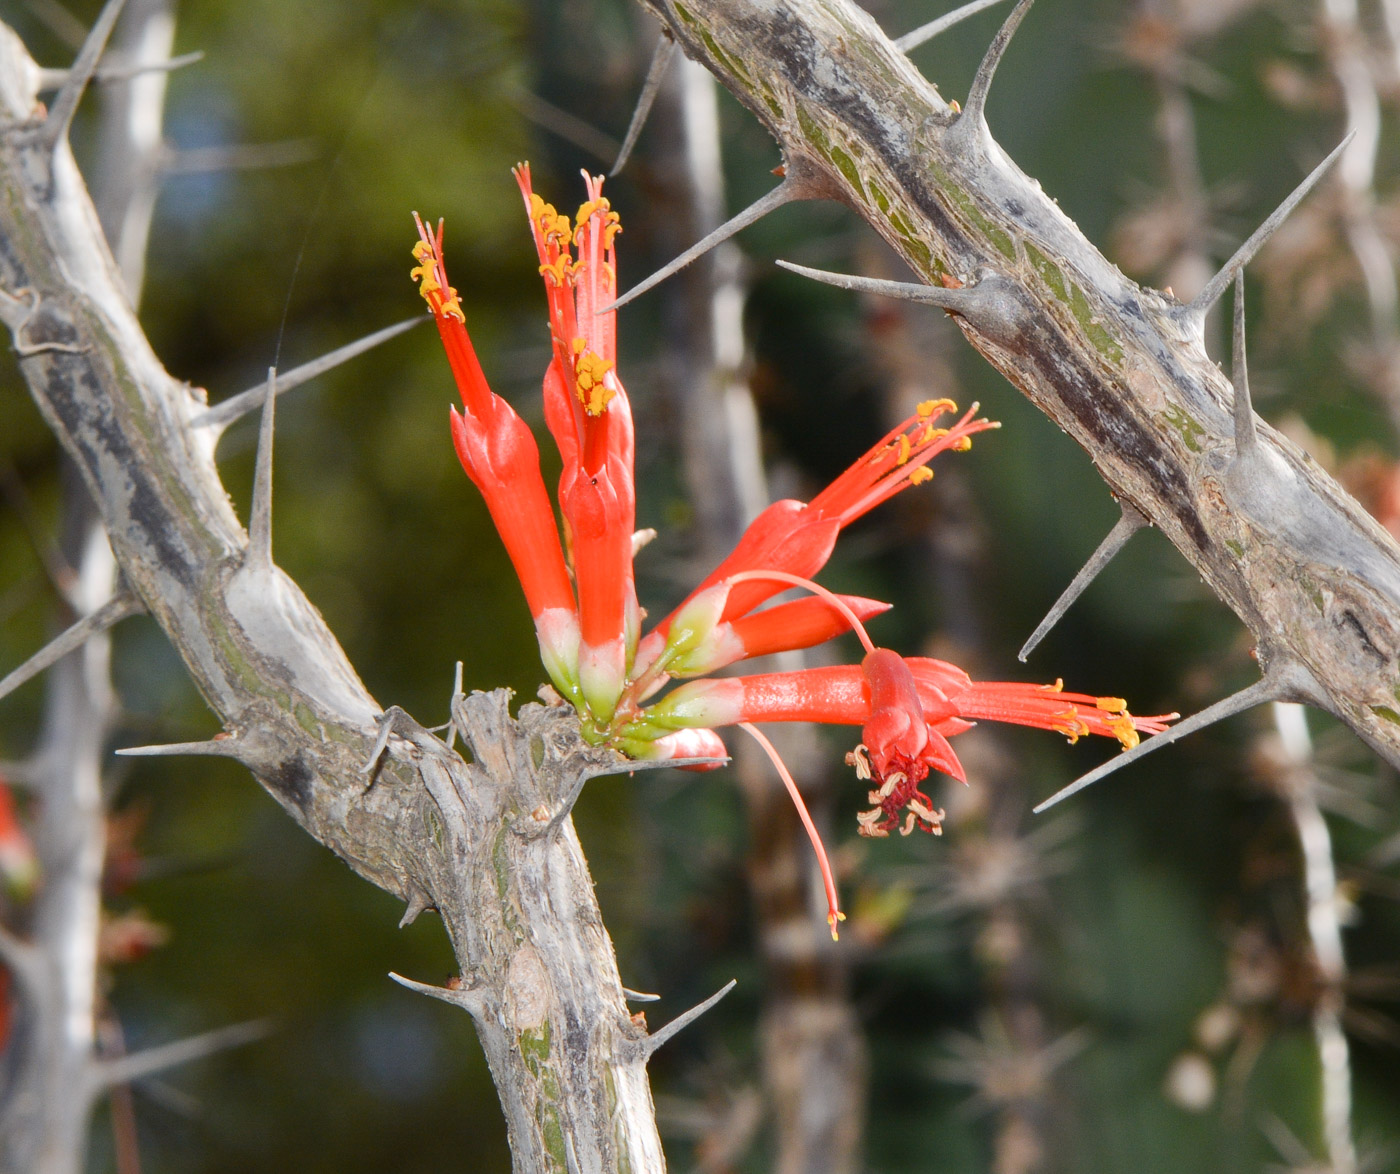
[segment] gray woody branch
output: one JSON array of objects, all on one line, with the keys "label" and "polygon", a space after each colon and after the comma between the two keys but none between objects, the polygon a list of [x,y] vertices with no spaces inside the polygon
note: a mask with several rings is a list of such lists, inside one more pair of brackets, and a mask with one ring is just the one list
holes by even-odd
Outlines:
[{"label": "gray woody branch", "polygon": [[503,693],[453,698],[453,720],[472,751],[472,766],[401,713],[394,714],[383,756],[368,777],[362,769],[380,732],[381,714],[318,613],[262,548],[252,550],[214,468],[215,429],[194,427],[207,406],[203,393],[169,376],[153,353],[130,306],[64,134],[55,134],[36,99],[40,72],[11,31],[0,24],[0,298],[15,339],[21,370],[42,413],[83,473],[129,588],[163,628],[227,733],[183,751],[231,756],[246,764],[294,819],[365,878],[405,900],[412,911],[434,906],[444,919],[501,1099],[517,1170],[652,1172],[664,1169],[646,1074],[647,1032],[628,1015],[613,953],[567,808],[586,777],[629,767],[614,755],[584,747],[565,712],[530,705],[512,720]]},{"label": "gray woody branch", "polygon": [[1303,699],[1331,710],[1393,764],[1400,762],[1400,547],[1300,449],[1260,421],[1257,452],[1238,460],[1232,433],[1232,387],[1202,348],[1201,312],[1126,279],[994,142],[982,116],[986,68],[964,114],[946,101],[861,9],[846,0],[797,0],[771,5],[742,0],[643,0],[690,56],[703,62],[775,134],[790,169],[818,175],[885,238],[929,285],[978,291],[954,317],[974,347],[1087,451],[1112,492],[1162,530],[1253,633],[1264,668],[1275,661],[1302,667],[1320,688]]}]

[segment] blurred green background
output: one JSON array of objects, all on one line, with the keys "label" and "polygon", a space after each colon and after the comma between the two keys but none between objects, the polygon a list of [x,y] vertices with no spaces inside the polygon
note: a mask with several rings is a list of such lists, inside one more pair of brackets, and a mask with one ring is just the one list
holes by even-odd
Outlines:
[{"label": "blurred green background", "polygon": [[[853,999],[872,1052],[865,1158],[875,1172],[1008,1170],[1001,1082],[1021,1080],[1043,1155],[1026,1169],[1120,1172],[1248,1171],[1298,1164],[1287,1135],[1319,1154],[1318,1076],[1297,845],[1266,768],[1269,713],[1257,712],[1187,740],[1046,816],[1001,829],[1024,849],[1011,915],[968,894],[974,869],[1016,864],[973,807],[961,823],[954,795],[945,837],[856,844],[860,788],[850,779],[835,802],[832,833],[861,932],[847,934]],[[502,0],[180,0],[176,49],[207,56],[170,79],[166,134],[179,149],[304,141],[308,157],[297,165],[170,176],[157,203],[142,319],[167,368],[221,398],[255,384],[277,354],[285,368],[422,309],[410,280],[411,210],[445,218],[448,266],[492,386],[534,421],[548,349],[543,299],[510,165],[528,157],[540,192],[567,211],[582,198],[578,168],[607,169],[541,102],[620,140],[651,49],[652,25],[622,0],[518,4]],[[112,768],[116,810],[139,815],[137,881],[110,899],[169,928],[168,944],[112,971],[104,996],[132,1048],[254,1017],[275,1022],[269,1039],[144,1084],[135,1093],[144,1171],[151,1173],[507,1170],[498,1104],[467,1016],[393,986],[388,970],[442,983],[454,964],[435,918],[396,930],[400,908],[303,835],[243,771],[218,762],[173,760]],[[1247,633],[1158,534],[1140,535],[1024,667],[1014,652],[1117,515],[1089,460],[929,311],[909,328],[959,402],[976,399],[1005,426],[941,468],[935,509],[878,514],[847,537],[823,581],[896,602],[875,638],[908,652],[955,651],[982,678],[1051,680],[1129,698],[1135,713],[1193,709],[1255,679]],[[527,611],[481,501],[455,462],[445,424],[453,388],[432,331],[416,330],[288,397],[278,411],[276,559],[320,608],[377,700],[443,722],[456,659],[470,688],[509,687],[529,699],[542,678]],[[673,1168],[696,1168],[695,1135],[758,1077],[754,1028],[764,988],[744,878],[744,799],[727,773],[596,781],[575,814],[627,986],[661,992],[655,1025],[737,976],[737,992],[659,1054],[652,1071]],[[805,498],[885,431],[891,380],[881,308],[775,270],[775,256],[849,271],[885,258],[874,232],[833,204],[786,207],[739,238],[751,264],[746,324],[766,455],[782,492]],[[1029,16],[997,77],[988,118],[1003,147],[1111,257],[1131,212],[1165,189],[1156,89],[1120,48],[1141,12],[1122,0],[1047,0]],[[1202,172],[1227,253],[1340,134],[1304,5],[1259,5],[1189,47],[1209,85],[1192,91]],[[1357,1137],[1380,1169],[1400,1131],[1400,1070],[1385,1009],[1400,959],[1396,781],[1344,732],[1313,714],[1320,768],[1347,803],[1331,823],[1353,913],[1346,947],[1369,984],[1352,997]],[[1270,420],[1293,420],[1337,459],[1395,452],[1387,416],[1356,364],[1360,295],[1340,279],[1306,329],[1262,313],[1253,328],[1256,407]],[[679,307],[660,290],[623,316],[620,367],[639,416],[639,520],[664,536],[638,563],[643,601],[657,615],[680,597],[693,508],[676,468],[685,444],[666,345]],[[125,712],[114,745],[208,737],[216,726],[152,622],[135,618],[117,629],[114,664]],[[957,746],[1014,792],[1021,812],[1110,753],[1041,733],[977,731]],[[682,243],[655,166],[655,127],[609,193],[622,215],[621,286],[631,286]],[[0,671],[38,648],[55,609],[24,524],[0,509]],[[0,454],[50,532],[58,525],[58,452],[9,359],[0,366]],[[778,150],[738,103],[721,95],[728,205],[735,210],[771,185]],[[988,12],[914,54],[945,95],[962,96],[1000,16]],[[1077,1032],[1055,1057],[1014,1055],[997,1042],[1008,997],[995,962],[1009,924],[1028,967],[1012,1000],[1049,1042]],[[0,759],[22,759],[37,730],[44,689],[35,682],[0,707]],[[38,6],[5,0],[0,9],[45,66],[71,57]],[[222,440],[221,472],[240,511],[246,509],[255,425],[244,420]],[[905,0],[867,5],[892,35],[937,15]],[[1269,79],[1283,68],[1316,83],[1316,101],[1285,109]],[[1237,1033],[1209,1048],[1194,1035],[1210,1007],[1235,1014]],[[772,1139],[763,1126],[732,1168],[770,1170]],[[1183,1064],[1213,1086],[1195,1110],[1169,1080]],[[96,1124],[92,1170],[113,1169],[105,1117]],[[1398,146],[1388,124],[1378,190],[1388,187]],[[72,14],[89,23],[99,5],[73,0]],[[850,744],[828,738],[833,765]]]}]

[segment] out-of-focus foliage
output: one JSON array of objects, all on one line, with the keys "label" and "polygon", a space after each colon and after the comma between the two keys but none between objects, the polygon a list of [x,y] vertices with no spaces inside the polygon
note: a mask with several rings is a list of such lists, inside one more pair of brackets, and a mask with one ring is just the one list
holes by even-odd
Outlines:
[{"label": "out-of-focus foliage", "polygon": [[[859,960],[853,989],[873,1050],[867,1151],[871,1170],[1247,1171],[1297,1159],[1275,1149],[1276,1119],[1314,1153],[1320,1145],[1299,861],[1281,805],[1259,776],[1267,712],[1200,734],[1042,818],[1059,839],[1048,845],[988,814],[974,757],[1023,812],[1108,752],[1028,733],[999,734],[968,755],[973,795],[952,795],[945,837],[857,843],[853,816],[864,796],[852,778],[832,817],[854,921],[841,946]],[[177,49],[208,55],[171,79],[167,132],[177,148],[306,139],[316,155],[298,166],[170,177],[158,205],[142,319],[168,368],[222,398],[256,382],[275,355],[287,367],[422,309],[409,278],[412,210],[447,218],[446,257],[492,385],[534,420],[548,351],[543,300],[510,165],[529,157],[539,189],[566,210],[583,196],[576,171],[607,163],[541,124],[540,99],[619,139],[651,47],[640,11],[619,1],[181,0]],[[387,970],[440,983],[453,964],[434,917],[398,932],[398,908],[301,834],[245,774],[222,763],[171,760],[114,773],[118,811],[145,810],[136,882],[113,900],[169,927],[169,943],[116,970],[104,997],[131,1048],[245,1018],[272,1017],[271,1038],[138,1089],[137,1110],[146,1172],[492,1170],[509,1167],[496,1101],[467,1017],[392,986]],[[1023,668],[1014,651],[1117,514],[1088,460],[930,312],[917,328],[963,401],[977,398],[1006,426],[937,473],[952,485],[931,516],[890,509],[854,530],[824,581],[897,602],[875,637],[906,652],[951,648],[981,677],[1043,679],[1129,698],[1135,711],[1190,710],[1254,679],[1245,632],[1157,535],[1141,535]],[[276,557],[323,611],[374,695],[431,723],[444,720],[455,659],[470,689],[508,685],[528,699],[542,678],[526,608],[479,499],[455,463],[446,430],[451,384],[431,331],[416,330],[291,396],[278,411]],[[659,1055],[652,1069],[676,1168],[689,1169],[692,1134],[755,1080],[755,1020],[763,993],[743,878],[743,800],[725,774],[595,782],[576,815],[627,986],[662,992],[657,1024],[736,975],[738,992]],[[872,233],[843,208],[787,208],[740,238],[755,263],[748,320],[764,437],[780,491],[804,497],[883,432],[889,381],[881,309],[770,269],[772,256],[846,269],[880,255]],[[1129,210],[1164,188],[1155,91],[1113,47],[1134,14],[1128,0],[1088,0],[1034,9],[999,72],[988,119],[1009,154],[1104,248]],[[1238,240],[1336,136],[1335,104],[1285,111],[1264,81],[1281,67],[1322,75],[1292,9],[1255,9],[1197,48],[1208,94],[1193,94],[1202,175],[1226,197],[1213,223]],[[1338,453],[1395,454],[1384,412],[1346,361],[1358,339],[1357,293],[1341,289],[1309,330],[1254,329],[1256,405],[1268,419],[1300,419]],[[623,318],[621,368],[639,417],[639,522],[664,532],[638,564],[644,604],[660,615],[683,590],[688,531],[666,341],[680,307],[658,290]],[[1400,964],[1399,852],[1375,853],[1400,824],[1393,776],[1319,719],[1319,754],[1367,804],[1368,821],[1332,820],[1344,875],[1357,878],[1350,958],[1373,972]],[[119,628],[115,664],[126,713],[116,744],[206,737],[214,724],[153,625],[142,618]],[[53,608],[19,511],[0,509],[0,670],[37,648]],[[9,362],[0,373],[0,456],[51,533],[58,501],[57,450]],[[642,278],[678,240],[662,177],[648,161],[656,126],[610,194],[623,216],[622,287]],[[1400,1063],[1373,1032],[1353,1042],[1361,1142],[1400,1138]],[[742,108],[722,99],[730,207],[765,191],[778,152]],[[915,53],[946,95],[961,96],[996,23],[989,13]],[[25,755],[43,699],[33,683],[0,708],[0,760]],[[253,424],[242,422],[222,442],[225,481],[241,506],[251,477]],[[71,54],[20,0],[4,9],[44,65]],[[955,574],[928,551],[925,526],[952,527],[970,543]],[[1024,1110],[1045,1162],[1017,1165],[1007,1106]],[[884,28],[898,34],[935,14],[904,0],[871,6]],[[1037,1059],[1008,1045],[1007,1015],[1032,1016],[1048,1051]],[[1182,1107],[1186,1080],[1211,1094],[1200,1112]],[[1208,1010],[1236,1030],[1198,1039]],[[112,1168],[101,1121],[93,1169]],[[741,1168],[769,1168],[761,1139]]]}]

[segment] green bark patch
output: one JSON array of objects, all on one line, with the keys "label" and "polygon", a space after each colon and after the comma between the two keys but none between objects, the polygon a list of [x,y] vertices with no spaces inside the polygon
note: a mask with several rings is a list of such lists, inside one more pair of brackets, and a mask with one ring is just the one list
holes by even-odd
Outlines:
[{"label": "green bark patch", "polygon": [[1172,405],[1162,415],[1162,419],[1170,426],[1178,432],[1187,448],[1194,453],[1201,452],[1200,438],[1205,432],[1204,428],[1178,406]]},{"label": "green bark patch", "polygon": [[1030,242],[1024,242],[1023,246],[1034,270],[1060,302],[1069,303],[1067,284],[1063,273],[1059,266]]},{"label": "green bark patch", "polygon": [[1122,365],[1124,354],[1118,342],[1104,327],[1099,319],[1095,316],[1091,305],[1080,287],[1071,283],[1069,290],[1069,303],[1071,311],[1090,343],[1107,359],[1116,366]]}]

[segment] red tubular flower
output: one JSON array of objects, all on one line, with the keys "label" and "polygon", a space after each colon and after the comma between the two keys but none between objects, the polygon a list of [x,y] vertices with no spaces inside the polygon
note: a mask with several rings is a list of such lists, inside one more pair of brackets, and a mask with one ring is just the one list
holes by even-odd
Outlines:
[{"label": "red tubular flower", "polygon": [[605,725],[613,715],[635,652],[640,622],[632,566],[632,536],[635,528],[634,441],[630,404],[616,372],[616,314],[597,312],[616,297],[615,237],[621,226],[602,193],[602,178],[585,176],[589,200],[579,208],[572,232],[568,218],[533,193],[528,164],[520,164],[514,173],[524,199],[546,287],[554,356],[544,382],[545,419],[564,459],[558,495],[572,554],[578,597],[580,626],[579,675],[583,696],[595,721]]},{"label": "red tubular flower", "polygon": [[917,787],[932,769],[966,782],[965,772],[946,739],[968,730],[976,719],[987,719],[1057,731],[1074,741],[1087,733],[1117,738],[1125,749],[1137,745],[1139,733],[1160,734],[1177,714],[1135,718],[1122,699],[1064,692],[1061,681],[1051,685],[975,682],[953,664],[926,658],[902,658],[887,649],[872,649],[860,666],[836,666],[723,679],[706,679],[682,685],[646,711],[647,727],[629,731],[639,741],[679,727],[713,727],[751,722],[800,721],[864,726],[861,745],[848,757],[860,777],[874,782],[869,798],[875,808],[858,818],[862,835],[886,835],[898,822],[898,813],[906,808],[903,834],[916,827],[937,834],[940,815]]},{"label": "red tubular flower", "polygon": [[[754,570],[779,570],[810,580],[828,561],[839,531],[903,489],[932,479],[927,464],[945,450],[966,451],[974,434],[1000,426],[986,419],[973,419],[978,407],[974,404],[951,429],[933,426],[940,415],[957,409],[950,399],[921,402],[915,414],[899,424],[809,503],[787,499],[771,504],[750,525],[733,550],[702,582],[688,598],[739,573]],[[756,580],[736,586],[731,592],[722,619],[729,620],[744,615],[785,588],[781,582]],[[675,615],[674,611],[655,630],[662,640]],[[660,646],[649,636],[643,653]]]},{"label": "red tubular flower", "polygon": [[538,449],[530,429],[506,402],[491,392],[472,345],[456,293],[448,283],[441,255],[442,226],[432,235],[415,215],[421,239],[412,251],[419,264],[412,272],[434,316],[464,407],[464,413],[449,409],[453,442],[464,469],[481,492],[522,585],[539,637],[543,660],[553,682],[568,696],[578,693],[578,620],[576,606],[552,508],[539,468]]}]

